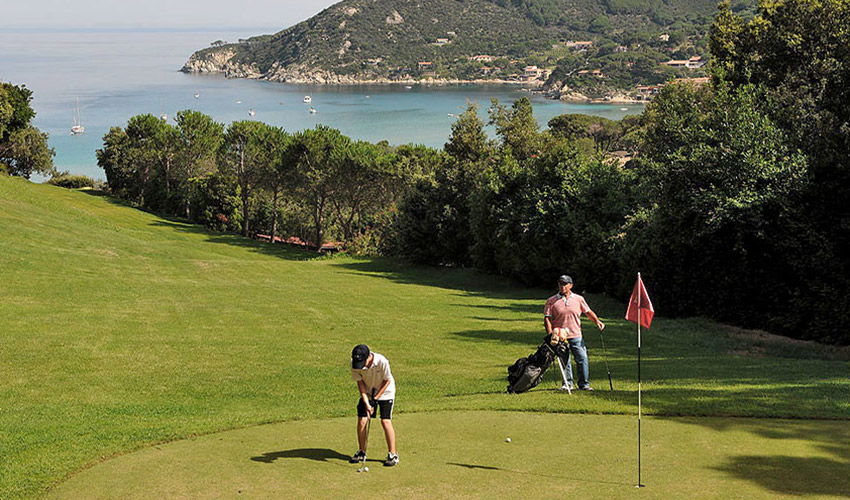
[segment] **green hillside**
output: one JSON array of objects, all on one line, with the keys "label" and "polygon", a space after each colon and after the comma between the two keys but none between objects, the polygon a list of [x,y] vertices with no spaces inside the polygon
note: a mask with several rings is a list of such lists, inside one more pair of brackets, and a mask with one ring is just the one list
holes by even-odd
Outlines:
[{"label": "green hillside", "polygon": [[[645,74],[648,70],[637,61],[650,60],[652,68],[672,57],[708,56],[706,34],[717,3],[713,0],[434,0],[427,2],[411,2],[404,0],[345,0],[300,23],[274,34],[258,36],[238,43],[226,43],[196,52],[182,70],[189,72],[225,72],[228,76],[259,78],[280,81],[336,81],[417,79],[427,77],[449,79],[519,79],[526,64],[553,69],[564,56],[576,56],[563,42],[581,40],[594,41],[594,48],[580,56],[587,70],[605,67],[596,61],[614,53],[631,52],[622,63],[630,62]],[[614,88],[632,84],[618,75],[609,85]],[[658,66],[659,78],[640,77],[648,84],[670,75]],[[493,60],[471,61],[476,54],[494,56]],[[743,1],[741,9],[753,2]]]},{"label": "green hillside", "polygon": [[[133,209],[98,193],[72,191],[0,175],[0,379],[0,498],[32,498],[86,467],[152,444],[267,422],[350,416],[355,397],[347,366],[351,346],[364,341],[389,357],[399,383],[400,413],[468,409],[585,413],[636,414],[633,326],[622,321],[624,304],[594,295],[587,300],[608,324],[605,338],[616,391],[606,391],[598,334],[587,334],[595,394],[565,398],[543,389],[518,397],[505,394],[505,367],[534,348],[541,336],[540,307],[549,290],[522,288],[496,277],[458,269],[418,268],[383,259],[328,258],[219,233]],[[847,419],[850,414],[850,377],[841,353],[807,344],[783,345],[699,319],[660,320],[645,337],[644,410],[647,414]],[[549,377],[540,388],[552,390],[556,382]]]}]

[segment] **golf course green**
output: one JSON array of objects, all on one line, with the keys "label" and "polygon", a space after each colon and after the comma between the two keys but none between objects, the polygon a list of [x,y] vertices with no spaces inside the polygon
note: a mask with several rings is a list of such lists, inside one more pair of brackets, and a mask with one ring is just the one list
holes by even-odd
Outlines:
[{"label": "golf course green", "polygon": [[[506,367],[535,348],[542,338],[542,305],[551,290],[529,288],[472,270],[418,267],[387,258],[328,257],[221,233],[136,210],[98,192],[72,191],[0,175],[0,452],[0,498],[334,498],[354,494],[357,488],[404,498],[428,498],[504,496],[553,498],[575,493],[588,498],[646,497],[651,498],[846,498],[850,493],[850,375],[848,350],[740,330],[700,318],[666,319],[662,303],[642,345],[644,488],[636,489],[637,369],[635,327],[623,319],[626,297],[585,296],[606,324],[605,341],[614,390],[609,390],[598,331],[585,327],[594,392],[569,395],[553,390],[560,384],[550,372],[539,387],[527,394],[506,395]],[[361,341],[389,358],[397,384],[395,421],[401,462],[393,469],[370,461],[370,472],[360,474],[343,458],[355,451],[354,408],[357,396],[348,365],[351,348]],[[386,456],[382,433],[375,425],[370,442],[370,459]]]}]

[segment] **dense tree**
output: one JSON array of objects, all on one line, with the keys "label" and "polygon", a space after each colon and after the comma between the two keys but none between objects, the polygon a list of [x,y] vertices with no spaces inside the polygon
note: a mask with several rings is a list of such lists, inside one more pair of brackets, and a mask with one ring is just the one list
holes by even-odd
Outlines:
[{"label": "dense tree", "polygon": [[250,203],[262,181],[263,175],[273,160],[269,150],[270,144],[263,140],[268,126],[260,122],[245,120],[231,123],[224,134],[221,149],[220,163],[223,169],[227,170],[236,180],[239,187],[239,194],[242,204],[243,223],[242,228],[242,236],[249,236],[250,232],[249,223]]},{"label": "dense tree", "polygon": [[488,111],[490,116],[490,124],[495,126],[497,135],[501,140],[502,148],[519,161],[526,159],[538,153],[542,144],[542,139],[539,133],[539,126],[533,115],[533,111],[530,100],[526,96],[514,101],[509,110],[495,99],[492,100],[492,104]]},{"label": "dense tree", "polygon": [[796,309],[784,314],[786,329],[850,343],[850,335],[839,333],[850,331],[850,323],[843,312],[850,308],[850,269],[845,256],[850,252],[850,207],[843,201],[850,181],[850,162],[846,153],[850,146],[850,32],[850,3],[846,0],[771,0],[760,3],[757,16],[748,20],[733,14],[728,4],[723,4],[711,31],[711,47],[718,69],[715,79],[727,82],[734,86],[759,85],[765,89],[765,110],[788,137],[790,147],[806,154],[808,169],[802,200],[787,224],[796,226],[796,248],[792,250],[793,261],[789,263],[789,273],[802,278],[794,289]]},{"label": "dense tree", "polygon": [[295,168],[297,161],[291,135],[287,133],[280,127],[267,126],[263,129],[260,139],[262,144],[261,149],[266,158],[260,162],[262,169],[260,173],[260,183],[264,189],[270,191],[272,198],[272,218],[270,230],[270,240],[272,244],[277,234],[282,192],[286,187],[292,187],[295,183]]},{"label": "dense tree", "polygon": [[[770,118],[763,108],[764,90],[753,86],[734,88],[724,84],[698,87],[683,84],[667,87],[648,108],[646,114],[647,128],[642,160],[634,167],[642,181],[643,209],[637,212],[625,241],[624,264],[627,269],[643,269],[654,282],[657,297],[672,314],[704,314],[750,326],[770,324],[770,315],[790,306],[787,297],[776,297],[775,290],[790,288],[794,279],[788,272],[788,228],[783,222],[791,215],[806,175],[806,158],[787,145],[785,134]],[[721,289],[725,300],[712,300]]]},{"label": "dense tree", "polygon": [[309,207],[313,228],[312,244],[319,247],[323,244],[328,216],[336,175],[345,159],[349,145],[351,141],[337,130],[320,125],[315,128],[296,133],[293,138],[293,153],[297,163],[297,195]]},{"label": "dense tree", "polygon": [[175,154],[180,171],[176,172],[181,189],[186,218],[190,217],[190,201],[196,184],[191,180],[201,178],[214,172],[216,168],[216,155],[223,138],[223,125],[214,121],[211,117],[197,111],[187,110],[178,112],[176,116],[177,126],[177,146]]},{"label": "dense tree", "polygon": [[47,146],[47,134],[41,132],[35,127],[29,125],[9,133],[6,143],[0,143],[0,165],[5,165],[11,175],[16,175],[29,179],[33,173],[47,175],[55,172],[53,165],[52,158],[55,154],[54,149]]},{"label": "dense tree", "polygon": [[24,177],[28,179],[34,173],[46,175],[54,173],[52,158],[55,154],[54,150],[48,146],[48,136],[30,124],[35,115],[30,103],[32,99],[32,92],[23,85],[17,86],[10,83],[0,83],[0,172],[5,171],[10,174]]},{"label": "dense tree", "polygon": [[126,159],[129,163],[129,168],[136,177],[137,195],[136,204],[145,207],[150,207],[149,201],[146,196],[151,188],[151,178],[158,164],[159,149],[156,140],[162,128],[168,126],[159,119],[150,114],[146,114],[131,117],[125,129],[128,149]]}]

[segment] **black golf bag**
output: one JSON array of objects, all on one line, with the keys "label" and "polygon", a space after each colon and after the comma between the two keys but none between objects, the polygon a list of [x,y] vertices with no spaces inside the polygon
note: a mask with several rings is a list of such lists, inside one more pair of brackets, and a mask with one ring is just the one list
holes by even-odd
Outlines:
[{"label": "black golf bag", "polygon": [[542,343],[534,353],[527,357],[520,358],[512,365],[507,369],[508,373],[508,383],[507,392],[512,393],[520,393],[525,392],[538,385],[543,375],[553,361],[555,356],[556,350],[561,346],[553,346],[549,343],[551,337],[547,335]]}]

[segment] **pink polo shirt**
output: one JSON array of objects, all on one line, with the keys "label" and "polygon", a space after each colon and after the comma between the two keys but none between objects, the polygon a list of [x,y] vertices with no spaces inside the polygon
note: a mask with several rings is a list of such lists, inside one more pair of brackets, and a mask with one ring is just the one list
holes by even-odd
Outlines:
[{"label": "pink polo shirt", "polygon": [[576,293],[570,293],[567,298],[559,294],[554,295],[547,300],[544,307],[544,316],[549,318],[553,328],[566,328],[568,333],[566,338],[570,339],[582,337],[581,326],[581,315],[590,310],[584,298]]}]

